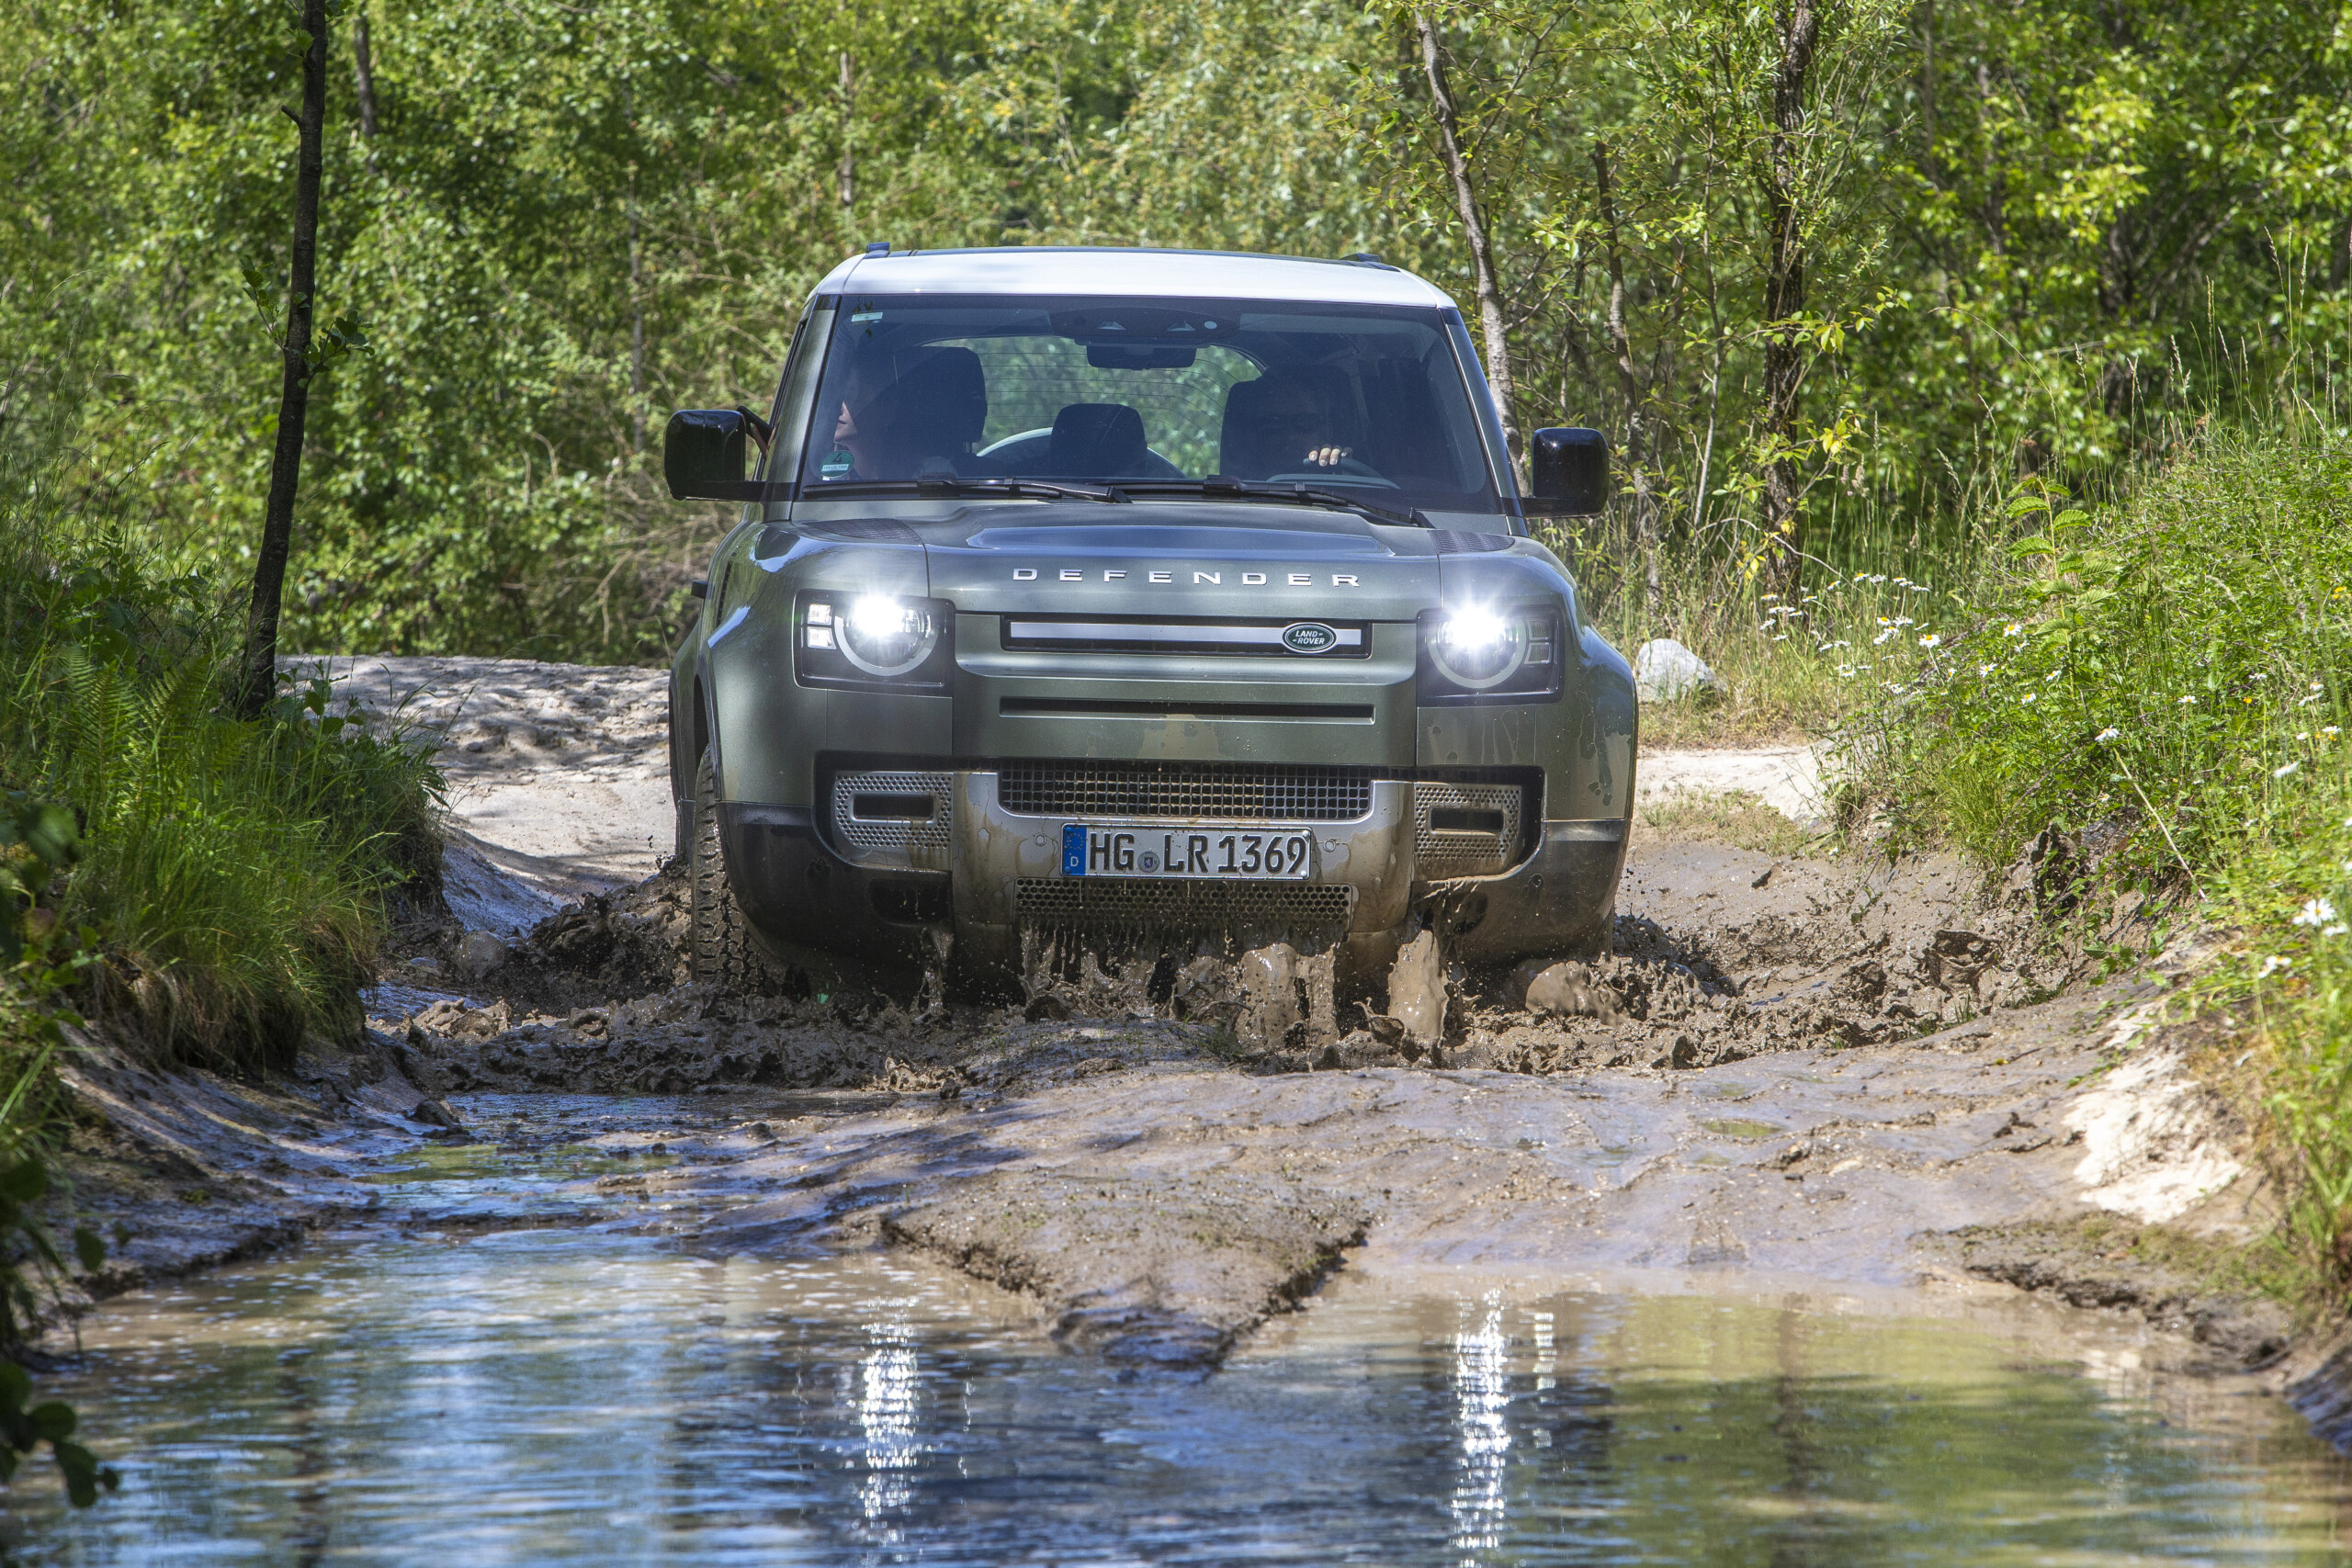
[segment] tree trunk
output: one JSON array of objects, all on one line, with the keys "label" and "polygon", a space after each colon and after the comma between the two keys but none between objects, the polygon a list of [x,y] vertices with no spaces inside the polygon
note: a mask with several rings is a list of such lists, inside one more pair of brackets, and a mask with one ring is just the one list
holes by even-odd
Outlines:
[{"label": "tree trunk", "polygon": [[363,9],[354,17],[353,34],[356,107],[362,138],[372,140],[377,134],[377,115],[373,83],[371,39],[367,13]]},{"label": "tree trunk", "polygon": [[628,277],[631,314],[630,385],[632,408],[630,417],[632,452],[641,455],[645,445],[645,321],[639,214],[634,193],[635,176],[632,169],[628,183],[627,215]]},{"label": "tree trunk", "polygon": [[1643,565],[1645,596],[1652,610],[1657,608],[1662,599],[1657,554],[1657,518],[1647,460],[1645,400],[1625,321],[1624,290],[1618,215],[1615,208],[1606,141],[1596,140],[1592,153],[1599,201],[1606,234],[1608,268],[1611,282],[1608,325],[1627,416],[1624,459],[1634,484],[1634,535]]},{"label": "tree trunk", "polygon": [[842,154],[838,169],[839,200],[845,210],[853,209],[854,198],[854,162],[852,137],[854,119],[854,85],[853,55],[845,50],[839,54],[839,85],[842,121]]},{"label": "tree trunk", "polygon": [[1806,131],[1805,96],[1818,33],[1818,18],[1812,0],[1785,0],[1777,18],[1782,52],[1775,69],[1770,113],[1770,162],[1765,193],[1770,248],[1765,281],[1764,434],[1767,446],[1764,496],[1771,577],[1779,592],[1792,598],[1800,582],[1804,544],[1800,502],[1802,485],[1793,452],[1800,423],[1804,360],[1801,333],[1795,323],[1804,306],[1806,257],[1804,244],[1799,140]]},{"label": "tree trunk", "polygon": [[302,27],[311,39],[303,58],[301,107],[298,123],[298,159],[286,328],[283,338],[281,398],[261,546],[253,575],[239,710],[246,717],[258,717],[275,694],[277,636],[306,422],[314,303],[316,245],[322,181],[327,25],[325,0],[303,0]]},{"label": "tree trunk", "polygon": [[1457,207],[1473,255],[1476,293],[1487,358],[1487,371],[1511,463],[1523,487],[1525,479],[1513,406],[1513,376],[1503,313],[1487,230],[1477,208],[1466,159],[1462,152],[1457,120],[1436,30],[1426,12],[1415,12],[1413,20],[1420,40],[1423,69],[1430,87],[1442,152]]}]

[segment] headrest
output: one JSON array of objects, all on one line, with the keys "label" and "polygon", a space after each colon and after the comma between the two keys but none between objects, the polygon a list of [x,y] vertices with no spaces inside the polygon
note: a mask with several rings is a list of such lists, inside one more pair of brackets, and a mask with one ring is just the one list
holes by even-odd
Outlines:
[{"label": "headrest", "polygon": [[1140,474],[1147,447],[1146,432],[1139,411],[1124,404],[1080,403],[1063,406],[1055,418],[1049,447],[1050,471],[1068,476],[1131,477]]},{"label": "headrest", "polygon": [[902,427],[910,436],[964,447],[978,440],[986,425],[987,405],[985,376],[978,355],[967,347],[939,348],[914,361],[899,377]]}]

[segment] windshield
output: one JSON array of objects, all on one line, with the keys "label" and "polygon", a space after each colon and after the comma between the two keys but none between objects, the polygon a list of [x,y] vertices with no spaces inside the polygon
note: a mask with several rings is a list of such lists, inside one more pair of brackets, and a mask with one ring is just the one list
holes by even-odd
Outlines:
[{"label": "windshield", "polygon": [[801,494],[931,477],[1181,488],[1211,479],[1306,484],[1355,491],[1382,507],[1492,512],[1498,504],[1465,384],[1442,311],[1274,302],[845,296],[837,315],[800,472]]}]

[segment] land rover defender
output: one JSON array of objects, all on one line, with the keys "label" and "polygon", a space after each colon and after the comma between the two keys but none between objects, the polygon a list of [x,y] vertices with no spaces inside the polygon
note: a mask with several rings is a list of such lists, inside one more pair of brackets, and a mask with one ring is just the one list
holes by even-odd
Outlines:
[{"label": "land rover defender", "polygon": [[1417,913],[1442,900],[1456,956],[1496,962],[1606,945],[1634,797],[1636,704],[1627,662],[1584,622],[1568,570],[1529,530],[1530,515],[1598,513],[1607,496],[1607,444],[1592,430],[1535,431],[1524,496],[1463,318],[1438,288],[1383,263],[1143,250],[1027,248],[902,253],[876,245],[831,272],[800,317],[771,411],[684,410],[668,423],[664,465],[672,495],[743,503],[742,518],[718,546],[672,677],[670,758],[680,852],[692,864],[696,972],[732,984],[794,947],[984,967],[1015,961],[1023,926],[1324,933],[1353,970],[1385,963]]}]

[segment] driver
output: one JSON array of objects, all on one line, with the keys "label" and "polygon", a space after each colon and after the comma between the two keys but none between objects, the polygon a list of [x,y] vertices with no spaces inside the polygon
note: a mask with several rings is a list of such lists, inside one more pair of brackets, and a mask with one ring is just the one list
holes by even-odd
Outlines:
[{"label": "driver", "polygon": [[835,452],[846,455],[851,465],[846,473],[829,468],[829,477],[873,480],[920,478],[933,472],[961,473],[971,464],[970,448],[984,428],[987,411],[985,373],[977,355],[967,346],[917,347],[897,355],[862,354],[852,367],[838,395],[832,433]]},{"label": "driver", "polygon": [[1300,461],[1306,468],[1330,470],[1353,455],[1352,448],[1337,443],[1336,424],[1322,397],[1305,379],[1293,376],[1270,376],[1260,414],[1261,451],[1285,454],[1305,449]]}]

